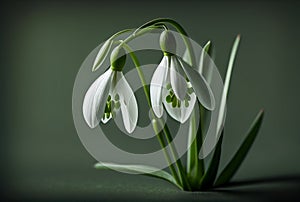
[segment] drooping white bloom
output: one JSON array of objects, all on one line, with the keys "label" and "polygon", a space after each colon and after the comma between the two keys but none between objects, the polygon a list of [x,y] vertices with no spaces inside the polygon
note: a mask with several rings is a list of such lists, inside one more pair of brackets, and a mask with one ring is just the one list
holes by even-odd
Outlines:
[{"label": "drooping white bloom", "polygon": [[155,71],[152,78],[150,86],[150,92],[152,108],[156,116],[160,118],[163,114],[163,105],[170,116],[176,120],[182,123],[186,122],[190,116],[195,104],[197,98],[203,106],[209,110],[213,110],[215,106],[215,102],[213,94],[209,86],[203,77],[195,70],[189,66],[185,66],[175,55],[169,54],[171,55],[165,55]]},{"label": "drooping white bloom", "polygon": [[84,118],[89,127],[94,128],[99,124],[101,118],[102,123],[107,123],[111,118],[115,116],[117,111],[121,108],[121,112],[124,125],[128,133],[132,133],[136,127],[138,115],[138,108],[136,99],[134,94],[130,86],[121,71],[115,71],[109,68],[106,72],[96,79],[92,85],[89,88],[84,98],[83,105],[83,112]]}]

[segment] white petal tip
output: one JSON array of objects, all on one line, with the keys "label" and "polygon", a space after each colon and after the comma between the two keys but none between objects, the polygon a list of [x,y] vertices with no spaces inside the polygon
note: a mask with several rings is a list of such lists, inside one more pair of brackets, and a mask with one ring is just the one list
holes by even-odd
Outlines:
[{"label": "white petal tip", "polygon": [[215,105],[215,99],[212,93],[211,92],[210,98],[210,102],[206,102],[205,104],[202,102],[201,101],[199,98],[198,96],[198,99],[207,110],[213,111],[215,108],[216,103]]},{"label": "white petal tip", "polygon": [[135,126],[134,128],[126,129],[129,134],[133,133],[134,129],[135,131]]},{"label": "white petal tip", "polygon": [[152,109],[156,117],[161,118],[163,115],[163,111],[162,106],[153,106]]}]

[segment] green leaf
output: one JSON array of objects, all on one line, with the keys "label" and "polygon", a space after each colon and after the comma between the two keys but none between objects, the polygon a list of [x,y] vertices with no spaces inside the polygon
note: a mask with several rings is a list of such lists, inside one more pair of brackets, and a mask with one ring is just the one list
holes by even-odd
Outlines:
[{"label": "green leaf", "polygon": [[[199,159],[199,154],[200,148],[203,142],[202,131],[203,126],[204,128],[205,112],[204,114],[205,109],[203,108],[199,102],[196,102],[199,104],[200,116],[201,116],[199,125],[198,126],[198,131],[196,131],[196,123],[195,112],[193,111],[191,115],[189,126],[188,140],[189,142],[190,147],[187,152],[187,171],[188,177],[190,182],[193,187],[199,187],[200,180],[204,172],[204,163],[203,159]],[[204,46],[202,50],[200,58],[200,62],[198,72],[201,73],[200,69],[203,64],[204,55],[207,54],[210,48],[211,43],[209,40]],[[187,51],[186,51],[184,56],[186,57],[187,53]]]},{"label": "green leaf", "polygon": [[221,173],[216,182],[216,186],[218,186],[227,183],[231,179],[238,169],[245,158],[255,139],[257,135],[263,120],[264,111],[262,109],[258,114],[247,133],[247,135],[245,139],[240,147],[229,163],[227,165],[223,171]]},{"label": "green leaf", "polygon": [[[202,140],[202,134],[197,132],[196,129],[196,121],[195,112],[193,109],[190,119],[188,135],[188,145],[190,145],[190,146],[187,152],[187,174],[192,187],[196,187],[199,182],[199,178],[202,176],[203,172],[204,165],[203,164],[203,160],[198,158],[199,149],[198,148],[198,140],[196,139],[201,138]],[[199,132],[201,131],[201,128],[198,128]]]},{"label": "green leaf", "polygon": [[221,134],[215,149],[214,154],[212,158],[209,166],[207,170],[203,176],[200,183],[200,188],[203,189],[207,189],[212,187],[216,178],[220,161],[221,151],[223,136],[224,131],[222,131],[222,134]]},{"label": "green leaf", "polygon": [[92,69],[92,71],[96,71],[102,64],[106,58],[112,46],[113,42],[113,40],[109,39],[108,40],[104,42],[104,43],[99,50],[99,51],[95,59]]},{"label": "green leaf", "polygon": [[172,175],[171,175],[167,172],[163,170],[159,170],[156,168],[148,166],[142,165],[131,165],[108,163],[102,163],[98,162],[100,163],[96,163],[94,167],[97,169],[104,170],[112,169],[127,173],[134,174],[140,174],[154,177],[166,180],[167,181],[172,183],[181,189],[183,188],[176,182],[176,181],[173,177]]},{"label": "green leaf", "polygon": [[[203,76],[209,85],[211,82],[211,81],[213,73],[212,61],[210,57],[210,55],[212,52],[212,45],[211,41],[208,41],[203,47],[200,57],[198,72],[203,75]],[[201,124],[199,127],[203,128],[202,129],[210,123],[210,116],[211,112],[200,105],[199,104],[200,114],[200,120]],[[201,134],[201,146],[203,142],[202,138],[203,138]],[[200,151],[200,147],[198,147],[198,155]]]},{"label": "green leaf", "polygon": [[219,114],[217,124],[217,130],[219,131],[222,127],[223,121],[225,114],[226,110],[225,110],[227,98],[229,90],[231,77],[233,66],[239,43],[240,39],[240,36],[238,35],[235,40],[233,45],[230,57],[228,66],[223,90],[221,99],[220,106]]},{"label": "green leaf", "polygon": [[201,58],[200,56],[199,71],[210,85],[212,80],[214,68],[214,61],[213,57],[214,49],[213,44],[209,41],[208,41],[203,48],[203,49],[205,52],[202,51]]},{"label": "green leaf", "polygon": [[208,54],[211,44],[211,43],[209,40],[204,46],[201,53],[200,58],[198,72],[203,75],[203,71],[204,59],[205,55]]}]

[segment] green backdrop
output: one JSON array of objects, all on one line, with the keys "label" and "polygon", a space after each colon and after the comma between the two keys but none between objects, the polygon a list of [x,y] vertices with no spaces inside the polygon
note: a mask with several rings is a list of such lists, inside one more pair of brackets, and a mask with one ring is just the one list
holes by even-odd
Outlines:
[{"label": "green backdrop", "polygon": [[[72,96],[73,84],[78,70],[85,57],[99,44],[114,33],[122,29],[136,27],[151,19],[159,17],[170,17],[182,24],[193,39],[203,45],[208,39],[213,42],[216,52],[215,63],[224,77],[231,45],[236,35],[241,34],[241,43],[234,69],[228,107],[221,167],[225,164],[240,143],[250,123],[260,109],[264,108],[266,112],[265,120],[253,147],[234,180],[257,179],[300,174],[299,149],[300,138],[298,125],[300,108],[299,81],[300,68],[299,51],[299,3],[293,1],[275,2],[205,1],[174,1],[166,2],[110,1],[106,2],[86,1],[9,1],[1,5],[1,101],[2,107],[1,126],[1,153],[2,185],[8,193],[18,196],[33,197],[116,197],[115,192],[125,195],[132,190],[137,197],[159,197],[165,192],[172,193],[175,199],[178,193],[177,189],[165,182],[140,176],[129,176],[108,171],[95,171],[92,166],[95,161],[84,148],[77,135],[72,118]],[[209,193],[205,196],[217,197]]]}]

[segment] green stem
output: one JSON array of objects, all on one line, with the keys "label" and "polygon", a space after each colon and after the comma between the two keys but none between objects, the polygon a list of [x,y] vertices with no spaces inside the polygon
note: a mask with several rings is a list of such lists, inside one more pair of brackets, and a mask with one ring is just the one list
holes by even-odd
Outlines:
[{"label": "green stem", "polygon": [[[155,29],[161,28],[166,29],[168,28],[163,24],[159,24],[159,23],[154,26],[148,27],[148,29],[143,29],[143,31],[138,33],[139,34],[135,34],[136,31],[132,34],[125,39],[129,38],[131,39],[128,39],[127,43],[131,40],[146,33]],[[129,32],[131,32],[135,29],[126,29],[122,30],[112,35],[109,39],[111,40],[115,38],[124,33]],[[135,36],[132,36],[133,35]]]},{"label": "green stem", "polygon": [[116,33],[109,38],[111,40],[115,38],[124,33],[129,32],[134,30],[132,29],[124,29],[126,30],[122,30]]},{"label": "green stem", "polygon": [[198,153],[197,140],[197,135],[199,135],[196,130],[196,122],[195,111],[193,110],[191,115],[189,128],[188,141],[188,145],[190,145],[190,147],[187,152],[187,174],[192,187],[197,189],[199,182],[200,176],[202,176],[203,168],[198,157]]},{"label": "green stem", "polygon": [[161,147],[163,149],[165,157],[167,161],[170,166],[169,167],[171,172],[177,183],[180,183],[180,181],[175,168],[171,161],[171,159],[168,153],[165,148],[166,148],[166,144],[164,140],[162,135],[163,135],[161,130],[159,130],[159,128],[157,124],[157,120],[155,119],[154,118],[152,122],[154,131],[155,132]]},{"label": "green stem", "polygon": [[122,42],[122,46],[128,51],[131,58],[138,72],[139,77],[143,86],[143,89],[149,106],[151,109],[151,105],[150,92],[147,86],[147,84],[143,73],[141,69],[140,68],[140,64],[136,56],[131,48],[126,43]]},{"label": "green stem", "polygon": [[[167,141],[170,146],[172,155],[175,161],[175,163],[178,169],[182,183],[184,188],[188,190],[191,190],[190,184],[186,175],[186,172],[184,168],[180,159],[179,157],[178,159],[175,157],[178,157],[178,153],[176,151],[172,146],[171,141],[172,143],[173,139],[170,133],[169,129],[165,123],[165,127],[163,129],[166,136]],[[160,124],[162,124],[161,122]]]},{"label": "green stem", "polygon": [[153,30],[160,28],[166,29],[166,26],[165,25],[161,23],[157,23],[156,25],[149,26],[145,28],[138,30],[138,31],[136,30],[129,36],[125,39],[123,41],[120,45],[120,46],[124,46],[122,45],[126,44],[132,40],[136,38]]},{"label": "green stem", "polygon": [[174,20],[167,18],[158,18],[153,20],[152,20],[144,24],[137,29],[136,30],[133,34],[138,33],[138,31],[147,27],[158,24],[164,23],[168,23],[172,25],[181,35],[186,46],[190,57],[191,62],[191,66],[193,66],[196,64],[195,55],[194,55],[192,46],[187,33],[181,25]]},{"label": "green stem", "polygon": [[[204,172],[204,164],[203,159],[199,159],[198,156],[199,150],[198,145],[202,145],[202,130],[201,109],[201,105],[200,107],[200,121],[197,133],[196,134],[196,130],[192,131],[189,135],[188,139],[192,142],[187,152],[188,164],[189,171],[193,171],[196,172],[192,174],[193,173],[188,172],[188,174],[191,174],[191,181],[195,181],[195,186],[197,186]],[[156,25],[154,24],[161,23],[168,23],[175,27],[178,32],[180,33],[187,48],[188,53],[190,57],[190,60],[191,66],[195,65],[196,63],[194,52],[190,41],[187,33],[182,26],[175,21],[171,19],[165,18],[158,18],[160,19],[155,19],[146,23],[137,29],[134,33],[149,26]],[[196,129],[195,125],[196,123],[195,118],[195,114],[194,111],[191,117],[191,127]],[[183,167],[179,163],[178,167]],[[184,173],[183,177],[187,176]]]},{"label": "green stem", "polygon": [[[124,48],[128,51],[135,66],[138,72],[141,82],[143,86],[144,91],[147,101],[148,104],[151,110],[151,116],[154,121],[153,126],[154,129],[157,136],[162,147],[163,149],[165,146],[165,144],[163,139],[159,132],[159,135],[158,133],[158,129],[157,122],[159,121],[161,127],[161,120],[157,120],[151,107],[150,92],[146,82],[145,79],[144,75],[140,68],[140,64],[136,56],[130,47],[125,43],[123,43]],[[164,150],[166,158],[170,166],[169,166],[173,176],[179,183],[179,178],[177,174],[173,164],[171,164],[170,158],[167,152]],[[182,173],[182,169],[178,168],[179,172]],[[172,145],[170,145],[171,151],[173,151]],[[164,130],[164,132],[166,127],[167,129],[167,125],[165,124]],[[174,155],[173,157],[175,159],[176,159]]]}]

